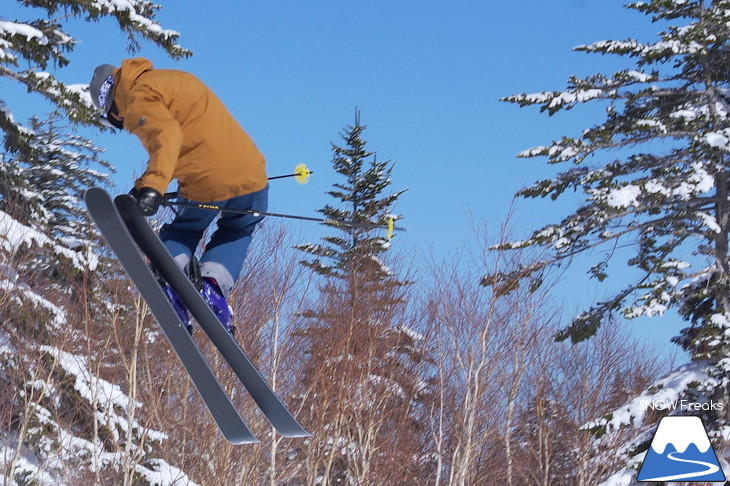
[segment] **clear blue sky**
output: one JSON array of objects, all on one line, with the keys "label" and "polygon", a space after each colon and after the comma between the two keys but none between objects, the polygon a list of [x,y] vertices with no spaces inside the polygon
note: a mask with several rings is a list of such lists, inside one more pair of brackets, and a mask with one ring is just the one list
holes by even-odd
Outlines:
[{"label": "clear blue sky", "polygon": [[[355,106],[360,109],[370,150],[378,151],[378,159],[394,161],[393,189],[408,188],[396,209],[409,231],[396,237],[393,246],[439,259],[473,239],[469,219],[487,223],[496,234],[518,187],[557,173],[558,167],[548,167],[544,161],[515,159],[515,153],[566,135],[570,136],[603,119],[599,108],[589,106],[550,118],[534,109],[523,109],[497,100],[515,93],[564,89],[568,76],[614,71],[628,66],[624,59],[571,52],[574,46],[607,39],[633,38],[650,42],[660,28],[643,15],[623,8],[623,2],[576,0],[501,2],[479,0],[429,1],[355,1],[331,0],[310,2],[214,0],[158,0],[163,6],[157,18],[165,28],[181,31],[180,43],[195,54],[188,60],[174,62],[152,45],[144,42],[138,55],[152,59],[156,66],[187,70],[202,78],[223,100],[268,158],[270,176],[289,172],[298,163],[306,163],[315,173],[307,187],[288,181],[272,182],[270,210],[317,216],[316,210],[332,200],[324,194],[337,179],[330,166],[330,142],[339,143],[339,130],[354,121]],[[117,63],[126,56],[124,40],[112,20],[94,24],[75,23],[69,30],[81,42],[59,77],[66,82],[87,82],[96,64]],[[138,140],[129,134],[103,135],[91,131],[91,137],[108,150],[107,157],[120,168],[116,181],[125,192],[147,160]],[[530,231],[567,213],[577,202],[554,203],[542,201],[518,203],[513,233],[518,240]],[[606,294],[606,288],[587,283],[583,267],[565,281],[565,300],[571,312]],[[636,322],[664,342],[679,328],[676,318]],[[316,224],[301,227],[313,241],[324,233]],[[14,6],[4,15],[28,19],[28,9]],[[614,289],[624,285],[615,278]]]}]

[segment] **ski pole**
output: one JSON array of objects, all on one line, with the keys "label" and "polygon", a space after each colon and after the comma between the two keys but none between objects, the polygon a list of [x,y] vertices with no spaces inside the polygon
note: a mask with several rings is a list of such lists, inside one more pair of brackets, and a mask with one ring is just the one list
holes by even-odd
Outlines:
[{"label": "ski pole", "polygon": [[301,184],[306,184],[313,171],[310,171],[305,164],[299,164],[294,168],[294,173],[276,176],[270,177],[269,176],[268,180],[274,180],[292,177],[294,177],[297,182]]},{"label": "ski pole", "polygon": [[[288,174],[268,177],[268,181],[294,177],[297,182],[302,185],[307,183],[310,177],[314,172],[309,170],[305,164],[298,164],[295,168],[293,173]],[[165,194],[165,197],[172,199],[178,197],[178,192],[170,192]]]},{"label": "ski pole", "polygon": [[177,197],[177,193],[165,193],[162,204],[166,206],[170,206],[185,207],[217,211],[239,214],[253,215],[254,217],[265,216],[304,221],[316,222],[336,226],[341,226],[353,228],[374,229],[386,229],[388,233],[388,239],[391,239],[393,231],[408,231],[404,228],[394,226],[395,218],[390,216],[387,224],[362,223],[332,219],[320,218],[262,211],[230,208],[225,208],[214,204],[176,201],[170,201],[170,199]]}]

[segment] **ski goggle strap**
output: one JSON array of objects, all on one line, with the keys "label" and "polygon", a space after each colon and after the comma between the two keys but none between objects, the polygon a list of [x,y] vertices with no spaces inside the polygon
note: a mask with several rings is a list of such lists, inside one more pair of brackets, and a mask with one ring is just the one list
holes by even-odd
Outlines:
[{"label": "ski goggle strap", "polygon": [[104,126],[110,128],[117,128],[109,119],[109,112],[112,108],[113,100],[108,97],[113,96],[114,77],[113,74],[107,77],[101,85],[99,89],[99,93],[95,103],[100,109],[101,113],[99,116],[99,122]]},{"label": "ski goggle strap", "polygon": [[100,87],[97,101],[99,106],[102,110],[106,110],[107,108],[111,108],[111,103],[107,104],[108,100],[107,99],[110,93],[113,93],[112,88],[114,84],[114,76],[110,74],[105,80]]}]

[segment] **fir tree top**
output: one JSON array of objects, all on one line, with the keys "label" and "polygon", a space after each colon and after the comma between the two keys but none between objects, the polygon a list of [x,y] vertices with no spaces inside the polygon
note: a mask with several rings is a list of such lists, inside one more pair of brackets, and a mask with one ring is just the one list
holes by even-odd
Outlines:
[{"label": "fir tree top", "polygon": [[339,202],[337,206],[328,204],[319,211],[329,220],[354,222],[353,226],[325,223],[336,229],[339,235],[323,237],[323,243],[300,246],[299,249],[311,254],[315,259],[305,263],[319,274],[345,278],[352,273],[372,272],[371,277],[380,279],[392,277],[392,273],[382,262],[378,256],[389,249],[389,241],[382,236],[382,227],[387,225],[389,219],[398,220],[399,216],[392,214],[392,208],[404,190],[397,191],[389,195],[382,194],[391,185],[392,161],[377,161],[376,152],[366,149],[367,141],[362,137],[366,126],[362,124],[357,111],[354,125],[348,126],[341,134],[344,145],[332,144],[332,164],[335,171],[343,177],[344,181],[334,184],[334,188],[326,193]]}]

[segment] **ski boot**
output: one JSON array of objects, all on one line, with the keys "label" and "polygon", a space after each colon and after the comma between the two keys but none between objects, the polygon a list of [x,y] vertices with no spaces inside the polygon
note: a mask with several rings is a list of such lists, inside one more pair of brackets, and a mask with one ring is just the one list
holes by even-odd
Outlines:
[{"label": "ski boot", "polygon": [[235,332],[235,328],[232,324],[232,311],[214,278],[204,277],[201,280],[202,287],[200,292],[205,301],[228,332],[233,336]]},{"label": "ski boot", "polygon": [[190,315],[188,310],[170,286],[165,285],[161,287],[165,294],[175,310],[183,326],[187,329],[188,333],[192,335],[193,329],[192,325],[190,322]]}]

